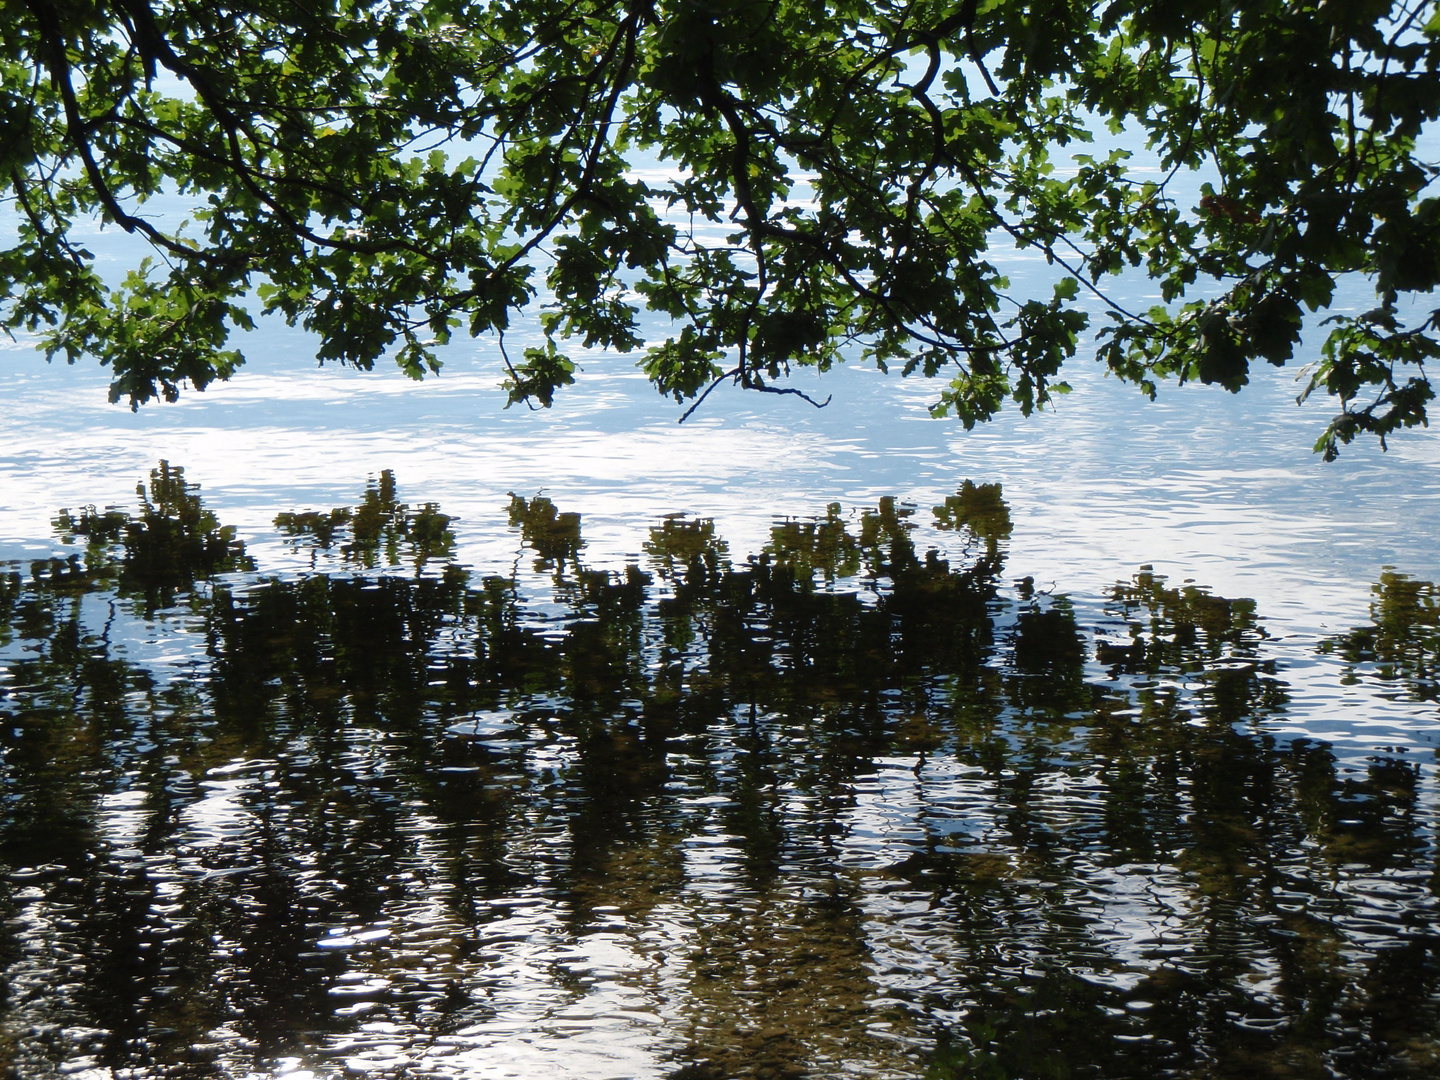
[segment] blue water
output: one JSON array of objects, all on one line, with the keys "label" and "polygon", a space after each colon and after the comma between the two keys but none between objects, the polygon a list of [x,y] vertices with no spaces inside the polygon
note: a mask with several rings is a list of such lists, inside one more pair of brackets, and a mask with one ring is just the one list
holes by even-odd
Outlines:
[{"label": "blue water", "polygon": [[576,352],[584,370],[551,410],[504,409],[499,356],[486,341],[452,347],[441,375],[418,385],[395,372],[315,367],[302,333],[267,326],[241,339],[250,363],[231,383],[135,413],[106,401],[104,371],[51,365],[21,342],[0,353],[0,472],[6,489],[0,532],[7,553],[47,551],[50,515],[61,505],[130,503],[134,486],[161,457],[182,465],[223,519],[236,524],[251,543],[264,543],[277,508],[323,508],[347,501],[383,468],[393,469],[411,500],[439,502],[459,519],[463,557],[480,565],[510,549],[498,513],[509,493],[545,493],[563,508],[584,513],[592,559],[635,558],[646,529],[661,514],[681,512],[710,516],[736,549],[757,550],[776,517],[815,514],[834,501],[850,510],[890,494],[928,506],[965,480],[1002,483],[1016,519],[1012,566],[1069,592],[1082,592],[1131,575],[1140,564],[1260,601],[1266,617],[1298,632],[1312,632],[1364,613],[1369,585],[1387,565],[1428,580],[1440,577],[1435,538],[1440,521],[1440,445],[1429,431],[1403,432],[1385,454],[1372,444],[1355,444],[1329,466],[1310,451],[1331,403],[1295,404],[1295,369],[1260,368],[1239,396],[1206,386],[1164,387],[1156,403],[1101,373],[1082,350],[1066,375],[1076,388],[1053,412],[1025,419],[1012,412],[971,432],[927,414],[934,387],[865,369],[801,375],[794,384],[832,402],[820,411],[798,400],[722,388],[684,425],[675,423],[683,409],[654,393],[628,357]]},{"label": "blue water", "polygon": [[1327,466],[1310,449],[1330,403],[1316,400],[1297,408],[1294,370],[1259,367],[1252,385],[1236,396],[1210,386],[1164,387],[1155,403],[1105,375],[1081,353],[1068,377],[1076,389],[1051,412],[1024,419],[1013,411],[972,431],[928,415],[932,386],[859,368],[797,378],[795,384],[832,400],[826,408],[724,387],[682,426],[679,406],[655,393],[627,356],[576,353],[584,370],[550,410],[505,409],[498,355],[483,341],[452,348],[441,376],[418,384],[393,371],[315,368],[302,333],[266,326],[243,343],[253,359],[231,383],[136,412],[107,402],[103,370],[48,365],[28,348],[3,352],[0,476],[6,495],[0,519],[0,556],[27,557],[57,550],[49,521],[59,507],[134,505],[134,490],[159,458],[182,465],[222,521],[234,525],[266,570],[302,567],[272,524],[281,509],[322,509],[353,502],[368,479],[392,468],[409,502],[436,502],[455,518],[459,560],[488,574],[513,564],[517,541],[504,516],[510,493],[547,496],[562,510],[582,513],[590,565],[618,567],[638,561],[650,527],[671,512],[710,517],[737,556],[759,551],[776,519],[817,515],[831,502],[854,514],[889,494],[928,508],[966,481],[1002,484],[1015,524],[1007,568],[1095,613],[1106,588],[1149,565],[1175,582],[1194,581],[1224,596],[1254,598],[1276,651],[1295,677],[1314,668],[1317,734],[1354,725],[1354,713],[1334,679],[1334,660],[1315,658],[1317,640],[1366,620],[1373,585],[1387,566],[1422,580],[1440,580],[1440,443],[1429,430],[1403,433],[1387,451],[1357,443]]},{"label": "blue water", "polygon": [[[437,503],[454,518],[458,561],[484,574],[506,574],[529,557],[505,514],[512,492],[583,516],[586,565],[614,569],[643,560],[650,529],[668,513],[712,518],[737,563],[764,547],[777,520],[815,516],[835,502],[852,521],[890,495],[927,510],[968,481],[1001,484],[1014,522],[1005,573],[1072,604],[1088,645],[1121,627],[1106,593],[1147,565],[1171,580],[1254,601],[1265,637],[1256,647],[1289,690],[1285,710],[1253,720],[1257,736],[1325,741],[1346,770],[1381,748],[1422,762],[1416,789],[1417,834],[1432,837],[1440,714],[1365,670],[1350,680],[1339,657],[1318,651],[1322,639],[1368,621],[1373,587],[1387,566],[1420,580],[1440,580],[1440,443],[1426,430],[1396,437],[1389,452],[1357,444],[1328,466],[1310,451],[1328,403],[1295,407],[1295,371],[1264,368],[1238,397],[1207,387],[1165,387],[1155,404],[1102,375],[1083,349],[1068,377],[1076,391],[1043,416],[1006,415],[971,432],[927,414],[934,387],[856,368],[794,383],[831,404],[819,411],[798,400],[720,390],[683,426],[679,406],[656,395],[628,357],[577,353],[584,370],[551,410],[504,409],[499,355],[484,341],[451,348],[442,376],[416,385],[395,372],[314,368],[303,335],[267,325],[243,343],[252,361],[232,383],[135,413],[107,402],[104,371],[49,366],[23,343],[0,352],[0,560],[64,552],[50,521],[60,507],[136,505],[135,489],[162,458],[183,468],[221,521],[234,526],[264,573],[303,574],[311,564],[274,526],[276,512],[350,505],[381,470],[394,470],[404,501]],[[714,926],[781,954],[805,945],[746,889],[734,843],[717,824],[687,837],[684,901],[607,915],[576,936],[565,901],[540,890],[497,903],[479,941],[498,1014],[460,1037],[423,1044],[411,1029],[362,1021],[371,1000],[413,977],[473,928],[452,926],[430,884],[405,894],[382,921],[334,926],[316,947],[346,951],[352,966],[330,991],[357,1020],[315,1054],[249,1064],[235,1031],[217,1030],[227,1076],[319,1077],[430,1068],[441,1076],[660,1076],[676,1030],[705,1024],[713,1005],[693,990],[687,950]],[[869,988],[867,1037],[880,1045],[973,960],[927,895],[874,885],[873,866],[901,864],[936,820],[969,820],[980,833],[999,831],[995,798],[974,764],[898,751],[852,785],[836,864],[865,884],[867,959],[836,970]],[[1189,879],[1171,867],[1085,867],[1086,900],[1121,976],[1099,963],[1085,978],[1138,980],[1151,949],[1204,948],[1169,936],[1194,904]],[[208,873],[210,854],[259,834],[244,800],[260,798],[274,761],[239,759],[209,769],[175,829],[186,842],[169,874]],[[164,679],[202,664],[207,644],[180,612],[150,621],[131,611],[115,621],[116,654]],[[563,854],[575,840],[544,813],[545,799],[566,800],[573,747],[536,739],[522,788],[535,797],[514,843]],[[121,858],[147,821],[143,791],[120,786],[102,796],[97,830]],[[1434,904],[1417,877],[1359,870],[1343,886],[1360,898],[1399,888],[1420,919]],[[388,783],[384,732],[347,728],[358,785]],[[1046,780],[1057,820],[1094,811],[1084,775],[1053,772]],[[902,1067],[868,1044],[851,1062],[854,1074],[904,1075]],[[432,822],[405,808],[395,826],[423,850]],[[1257,995],[1283,995],[1281,980],[1256,960]],[[36,942],[65,937],[62,920],[26,930]],[[41,987],[54,973],[39,960],[18,975]],[[1001,946],[1027,950],[1048,931],[1043,927]],[[794,794],[785,812],[803,823],[812,811]],[[713,761],[738,761],[744,748],[721,749]],[[565,972],[591,979],[577,998]],[[639,878],[616,891],[648,898]],[[1092,654],[1086,676],[1108,679]],[[719,724],[716,744],[742,736]],[[959,1019],[938,1006],[928,1019]]]}]

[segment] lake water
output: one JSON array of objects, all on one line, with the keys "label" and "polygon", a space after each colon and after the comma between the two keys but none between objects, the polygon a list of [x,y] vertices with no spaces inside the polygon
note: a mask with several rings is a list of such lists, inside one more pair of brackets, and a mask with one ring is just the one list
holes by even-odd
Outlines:
[{"label": "lake water", "polygon": [[[496,359],[483,345],[457,349],[436,381],[308,367],[303,340],[265,329],[235,382],[136,414],[105,403],[103,372],[48,367],[27,348],[0,353],[0,559],[11,560],[0,613],[5,965],[0,1071],[23,1077],[679,1077],[781,1076],[1422,1077],[1440,1070],[1440,935],[1436,931],[1436,605],[1440,560],[1440,443],[1426,431],[1347,451],[1329,467],[1310,453],[1324,405],[1295,409],[1293,372],[1265,369],[1243,394],[1166,387],[1154,405],[1079,363],[1057,412],[966,431],[928,416],[929,387],[858,370],[800,383],[832,404],[719,392],[684,426],[624,357],[583,356],[584,373],[550,411],[503,410]],[[322,541],[331,508],[369,506]]]}]

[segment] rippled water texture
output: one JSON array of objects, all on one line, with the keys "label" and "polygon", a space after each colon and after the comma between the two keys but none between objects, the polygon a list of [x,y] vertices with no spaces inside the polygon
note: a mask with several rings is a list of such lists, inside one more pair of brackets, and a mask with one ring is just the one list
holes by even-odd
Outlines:
[{"label": "rippled water texture", "polygon": [[[231,384],[135,415],[105,403],[104,372],[48,367],[21,342],[0,358],[0,785],[1,1069],[18,1078],[372,1078],[1087,1077],[1429,1077],[1440,1074],[1440,964],[1435,857],[1440,443],[1422,431],[1322,466],[1309,452],[1325,406],[1293,407],[1293,371],[1262,370],[1243,394],[1171,387],[1152,405],[1079,364],[1058,413],[965,431],[928,417],[929,387],[854,370],[799,384],[831,405],[717,392],[683,428],[624,357],[576,354],[585,370],[550,412],[502,411],[496,359],[482,346],[454,351],[438,381],[305,368],[305,342],[264,327],[245,343],[251,367]],[[1047,272],[1016,260],[1011,278]]]},{"label": "rippled water texture", "polygon": [[711,518],[654,517],[629,564],[593,561],[588,517],[545,495],[513,495],[488,528],[509,557],[469,569],[454,562],[464,532],[443,504],[410,502],[387,471],[343,506],[282,511],[253,548],[165,462],[124,509],[71,509],[53,522],[54,557],[11,564],[0,584],[5,993],[0,1061],[15,1077],[835,1077],[1429,1077],[1440,1067],[1440,937],[1436,931],[1436,587],[1395,572],[1377,574],[1366,615],[1318,639],[1277,641],[1261,605],[1141,569],[1089,595],[1065,595],[1015,564],[1020,532],[1000,485],[963,481],[931,505],[887,497],[777,522],[751,553],[730,545]]}]

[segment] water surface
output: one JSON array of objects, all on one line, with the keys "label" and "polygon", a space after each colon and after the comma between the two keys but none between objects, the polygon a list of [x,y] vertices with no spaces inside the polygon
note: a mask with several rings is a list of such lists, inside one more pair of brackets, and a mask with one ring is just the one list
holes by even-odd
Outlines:
[{"label": "water surface", "polygon": [[1322,464],[1308,451],[1323,415],[1293,407],[1293,373],[1261,370],[1244,394],[1172,387],[1153,405],[1080,364],[1058,412],[966,431],[928,416],[925,384],[845,370],[804,385],[831,405],[717,392],[685,426],[623,357],[594,354],[553,411],[503,410],[494,355],[457,349],[438,381],[307,368],[303,341],[264,328],[250,344],[252,367],[232,383],[138,415],[104,403],[104,372],[49,367],[23,346],[1,354],[0,719],[5,996],[0,1013],[0,1066],[21,1077],[823,1077],[1427,1077],[1440,1069],[1435,857],[1440,450],[1423,431]]},{"label": "water surface", "polygon": [[385,471],[343,506],[283,511],[252,546],[171,464],[161,463],[125,509],[71,509],[52,523],[53,558],[13,563],[0,593],[6,890],[4,1061],[17,1076],[345,1077],[1099,1076],[1430,1076],[1440,1058],[1434,759],[1437,629],[1434,585],[1395,573],[1378,574],[1368,615],[1321,639],[1277,638],[1260,603],[1140,569],[1092,594],[1066,595],[1015,564],[1020,530],[999,484],[964,481],[932,505],[891,497],[772,522],[764,543],[743,555],[710,518],[668,514],[647,523],[634,560],[596,561],[588,516],[546,495],[512,495],[489,528],[510,550],[485,568],[457,565],[464,530],[442,503],[412,501]]}]

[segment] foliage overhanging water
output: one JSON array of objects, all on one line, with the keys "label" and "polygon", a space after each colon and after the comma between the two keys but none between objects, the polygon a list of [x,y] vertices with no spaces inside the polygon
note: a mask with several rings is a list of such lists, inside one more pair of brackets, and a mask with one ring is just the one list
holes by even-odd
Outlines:
[{"label": "foliage overhanging water", "polygon": [[[5,996],[0,1007],[0,1064],[18,1077],[144,1078],[841,1077],[1424,1077],[1439,1070],[1435,836],[1437,443],[1416,434],[1321,470],[1307,452],[1322,417],[1294,408],[1284,373],[1262,372],[1240,397],[1171,388],[1151,407],[1078,367],[1060,413],[965,432],[928,420],[930,389],[849,370],[826,376],[831,409],[716,394],[682,430],[624,358],[583,352],[580,384],[548,415],[505,412],[484,352],[453,358],[439,382],[290,371],[297,345],[263,329],[238,382],[138,416],[104,408],[104,373],[24,366],[11,352],[0,375],[0,538],[0,721]],[[162,456],[205,483],[205,506],[177,469],[161,468],[137,508],[128,492]]]}]

